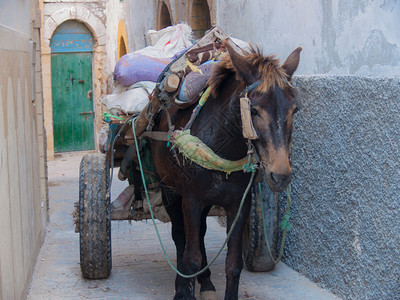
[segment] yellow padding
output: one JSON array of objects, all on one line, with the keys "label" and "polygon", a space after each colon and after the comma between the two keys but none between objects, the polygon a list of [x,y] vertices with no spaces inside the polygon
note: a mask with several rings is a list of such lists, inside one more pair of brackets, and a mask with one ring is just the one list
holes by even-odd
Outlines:
[{"label": "yellow padding", "polygon": [[203,75],[203,71],[202,73],[201,69],[197,68],[199,67],[195,65],[188,60],[190,59],[186,59],[186,65],[194,72],[198,72]]},{"label": "yellow padding", "polygon": [[190,134],[190,129],[182,132],[176,136],[174,142],[175,146],[184,157],[190,160],[207,169],[212,170],[216,170],[225,172],[229,174],[236,171],[242,171],[244,166],[247,162],[247,156],[240,160],[234,161],[227,160],[222,158],[217,155],[206,145],[198,138]]}]

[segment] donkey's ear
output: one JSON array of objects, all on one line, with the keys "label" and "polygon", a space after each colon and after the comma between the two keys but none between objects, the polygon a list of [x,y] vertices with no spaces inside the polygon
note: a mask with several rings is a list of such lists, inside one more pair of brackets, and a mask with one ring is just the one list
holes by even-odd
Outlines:
[{"label": "donkey's ear", "polygon": [[223,44],[227,49],[231,59],[232,64],[236,72],[237,78],[243,80],[248,85],[252,84],[256,79],[252,69],[254,69],[250,63],[244,57],[234,50],[232,46],[225,40]]},{"label": "donkey's ear", "polygon": [[296,70],[298,66],[300,58],[300,52],[303,50],[301,49],[303,48],[299,47],[293,51],[288,57],[282,67],[284,69],[290,80],[292,76]]}]

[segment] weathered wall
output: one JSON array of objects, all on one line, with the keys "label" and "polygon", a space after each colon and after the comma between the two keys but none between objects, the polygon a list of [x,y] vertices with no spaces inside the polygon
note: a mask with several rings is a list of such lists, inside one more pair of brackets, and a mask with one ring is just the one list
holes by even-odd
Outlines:
[{"label": "weathered wall", "polygon": [[106,8],[104,14],[106,16],[105,25],[106,34],[107,38],[106,47],[106,64],[104,72],[105,72],[107,77],[112,81],[112,72],[114,71],[114,67],[118,59],[117,51],[118,29],[119,20],[122,20],[126,25],[129,21],[129,7],[130,1],[110,0],[106,2]]},{"label": "weathered wall", "polygon": [[292,50],[299,46],[303,47],[302,61],[297,74],[325,74],[387,76],[399,74],[400,68],[400,30],[396,29],[400,27],[400,2],[393,0],[334,0],[330,1],[308,0],[299,2],[286,0],[282,1],[264,0],[260,1],[240,0],[217,1],[217,24],[224,30],[236,37],[256,43],[262,46],[266,53],[276,53],[283,57],[288,55]]},{"label": "weathered wall", "polygon": [[398,75],[400,70],[400,18],[400,2],[393,0],[369,1],[365,0],[301,1],[248,1],[228,0],[217,2],[217,25],[235,37],[259,44],[265,53],[276,53],[283,60],[296,47],[303,46],[299,70],[295,73],[304,75],[325,74],[341,76],[298,76],[295,81],[303,101],[303,109],[295,118],[294,147],[294,165],[292,217],[292,229],[289,233],[284,259],[288,265],[345,299],[399,299],[400,291],[400,227],[397,218],[400,212],[400,171],[399,159],[400,135],[398,130],[400,105],[399,77],[386,77]]},{"label": "weathered wall", "polygon": [[[107,92],[110,75],[115,60],[117,41],[117,28],[114,36],[108,34],[106,27],[114,28],[114,24],[118,25],[119,20],[117,16],[118,12],[115,5],[118,0],[112,0],[108,1],[104,0],[65,0],[61,1],[57,0],[44,0],[43,11],[43,32],[42,55],[44,84],[44,100],[45,122],[47,137],[47,152],[50,160],[54,158],[54,147],[52,111],[51,52],[50,45],[50,40],[57,27],[67,20],[74,20],[84,23],[92,33],[94,45],[93,46],[93,110],[95,113],[94,123],[95,127],[95,145],[97,145],[97,134],[100,129],[102,122],[102,116],[103,108],[100,102],[101,99]],[[110,17],[106,14],[109,13]]]},{"label": "weathered wall", "polygon": [[161,8],[164,4],[167,8],[169,17],[172,25],[185,22],[186,23],[193,27],[199,27],[204,22],[203,18],[199,18],[196,14],[196,10],[200,6],[204,8],[208,6],[210,15],[210,26],[216,25],[216,0],[156,0],[150,1],[130,0],[129,5],[130,16],[128,17],[129,29],[128,35],[130,38],[130,46],[133,51],[140,49],[147,46],[146,34],[150,29],[157,30],[162,29],[161,20],[163,16]]},{"label": "weathered wall", "polygon": [[127,27],[127,33],[129,41],[129,47],[131,52],[141,49],[147,46],[146,34],[148,30],[152,29],[156,29],[156,0],[152,1],[130,0],[129,7],[129,15]]},{"label": "weathered wall", "polygon": [[37,1],[33,0],[22,0],[15,3],[4,1],[0,3],[0,151],[0,234],[1,238],[0,247],[0,299],[25,299],[28,285],[44,234],[44,227],[47,215],[46,160],[44,149],[43,110],[42,101],[40,51],[40,14]]},{"label": "weathered wall", "polygon": [[294,177],[292,183],[292,211],[291,218],[292,228],[289,232],[284,257],[285,263],[325,288],[346,299],[400,299],[400,225],[398,218],[400,211],[400,149],[400,133],[398,129],[400,122],[400,77],[376,79],[352,76],[299,76],[294,79],[304,106],[295,118],[293,159],[294,165]]}]

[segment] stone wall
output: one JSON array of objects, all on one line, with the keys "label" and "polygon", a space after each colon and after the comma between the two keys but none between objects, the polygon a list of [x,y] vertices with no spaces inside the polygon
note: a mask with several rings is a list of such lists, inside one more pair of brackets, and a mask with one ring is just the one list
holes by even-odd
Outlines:
[{"label": "stone wall", "polygon": [[400,299],[400,225],[398,218],[400,211],[400,134],[399,130],[400,118],[400,78],[371,78],[351,76],[298,76],[294,79],[304,106],[295,117],[293,153],[292,209],[291,220],[292,228],[289,232],[284,257],[285,263],[321,286],[346,299]]}]

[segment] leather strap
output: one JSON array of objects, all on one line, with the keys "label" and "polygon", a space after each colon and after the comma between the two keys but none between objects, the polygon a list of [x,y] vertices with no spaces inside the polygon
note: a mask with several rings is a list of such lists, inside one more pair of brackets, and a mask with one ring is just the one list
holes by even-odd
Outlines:
[{"label": "leather strap", "polygon": [[145,131],[147,132],[143,132],[141,136],[150,138],[155,140],[164,141],[170,141],[171,139],[170,134],[169,132],[153,131]]}]

